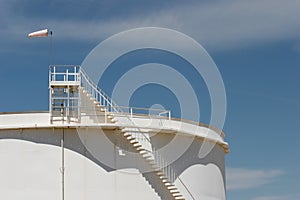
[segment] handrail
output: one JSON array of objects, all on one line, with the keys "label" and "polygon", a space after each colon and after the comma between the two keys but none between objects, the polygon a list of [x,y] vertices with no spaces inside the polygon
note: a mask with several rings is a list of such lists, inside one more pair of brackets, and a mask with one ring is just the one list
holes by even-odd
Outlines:
[{"label": "handrail", "polygon": [[[136,127],[134,122],[132,118],[139,115],[133,111],[136,110],[149,111],[149,116],[164,117],[163,115],[166,115],[167,119],[171,119],[171,110],[155,109],[143,108],[118,106],[111,98],[111,97],[102,90],[92,81],[84,70],[80,66],[62,65],[56,65],[54,66],[50,66],[49,73],[49,83],[57,81],[72,81],[79,82],[80,86],[84,88],[94,101],[100,103],[100,105],[107,108],[104,112],[106,117],[108,112],[117,116],[121,114],[127,118],[129,123],[131,124],[138,130],[137,133],[142,136],[142,139],[148,143],[151,147],[151,151],[147,151],[151,157],[152,156],[155,161],[157,166],[164,174],[169,180],[173,184],[178,177],[180,183],[184,185],[184,187],[191,196],[194,200],[194,198],[188,189],[181,180],[179,176],[177,177],[175,171],[171,166],[156,149],[152,147],[152,143],[142,130],[138,127]],[[131,133],[134,138],[139,142],[143,142],[140,137],[138,137],[132,133]],[[66,69],[63,71],[56,71],[56,67],[62,67]],[[59,97],[60,100],[65,98],[72,99],[72,97]],[[52,108],[62,108],[59,106],[52,106]],[[150,111],[156,112],[158,114],[150,114]],[[68,105],[68,110],[70,106],[71,107],[77,107]],[[125,108],[129,112],[124,112]],[[56,79],[58,76],[59,80]]]},{"label": "handrail", "polygon": [[[179,176],[176,177],[176,173],[170,164],[168,164],[164,158],[153,146],[150,140],[149,139],[139,127],[136,127],[136,128],[140,134],[141,136],[142,134],[143,139],[149,143],[152,148],[150,149],[153,151],[145,150],[154,158],[155,162],[159,168],[167,177],[170,181],[172,183],[175,185],[175,183],[174,183],[176,179],[177,177],[180,183],[184,186],[183,187],[187,192],[193,200],[195,200],[195,198],[187,187],[180,178]],[[131,117],[127,115],[127,119],[134,125],[134,123],[131,119]],[[140,142],[141,142],[139,138],[135,136],[133,136],[134,138]],[[130,132],[129,130],[128,132]]]},{"label": "handrail", "polygon": [[[148,114],[143,111],[148,111],[150,116],[168,117],[168,119],[171,119],[171,111],[169,110],[160,109],[131,107],[119,106],[115,103],[109,95],[108,95],[92,81],[82,67],[77,65],[49,65],[49,83],[55,82],[59,82],[63,81],[72,82],[72,81],[77,83],[87,91],[95,101],[98,101],[102,107],[105,107],[108,112],[125,114],[130,113],[131,118],[136,115],[143,115]],[[154,112],[151,115],[150,112]]]},{"label": "handrail", "polygon": [[108,107],[108,111],[113,112],[120,113],[118,112],[123,112],[122,110],[110,97],[93,82],[82,68],[80,68],[80,78],[81,86],[85,88],[92,96],[96,101],[100,102],[101,105],[106,106]]}]

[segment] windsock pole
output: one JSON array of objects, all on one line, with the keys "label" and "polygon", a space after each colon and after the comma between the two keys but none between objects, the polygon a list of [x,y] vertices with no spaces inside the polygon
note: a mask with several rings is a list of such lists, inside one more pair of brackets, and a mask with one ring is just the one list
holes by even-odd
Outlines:
[{"label": "windsock pole", "polygon": [[36,37],[47,37],[49,34],[50,32],[50,65],[52,65],[53,58],[52,43],[52,31],[49,31],[48,29],[45,29],[41,30],[29,33],[28,36],[29,38]]}]

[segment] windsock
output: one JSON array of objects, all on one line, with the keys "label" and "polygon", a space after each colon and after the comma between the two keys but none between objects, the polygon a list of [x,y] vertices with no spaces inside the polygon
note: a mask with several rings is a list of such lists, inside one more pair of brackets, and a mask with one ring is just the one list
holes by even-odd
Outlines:
[{"label": "windsock", "polygon": [[28,34],[28,37],[47,37],[49,32],[48,29],[43,29],[45,30],[41,30],[33,32]]}]

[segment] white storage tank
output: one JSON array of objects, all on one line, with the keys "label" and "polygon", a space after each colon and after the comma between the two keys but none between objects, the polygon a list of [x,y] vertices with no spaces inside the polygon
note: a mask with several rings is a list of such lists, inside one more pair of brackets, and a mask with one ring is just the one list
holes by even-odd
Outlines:
[{"label": "white storage tank", "polygon": [[133,108],[122,109],[116,105],[92,83],[88,81],[87,75],[78,67],[63,72],[66,76],[61,81],[52,66],[50,70],[50,110],[45,112],[11,113],[0,113],[0,191],[2,199],[28,199],[32,200],[47,199],[79,200],[86,199],[110,199],[114,200],[125,199],[138,200],[142,199],[149,200],[159,199],[168,200],[174,199],[201,200],[226,200],[225,171],[225,156],[229,151],[228,145],[224,140],[224,134],[221,130],[199,123],[171,118],[170,112],[162,111],[165,115],[155,114],[147,115],[136,112]]}]

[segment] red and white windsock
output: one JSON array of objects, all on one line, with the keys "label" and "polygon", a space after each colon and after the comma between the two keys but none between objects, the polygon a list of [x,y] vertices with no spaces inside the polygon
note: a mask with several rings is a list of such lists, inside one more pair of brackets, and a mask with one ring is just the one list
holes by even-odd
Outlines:
[{"label": "red and white windsock", "polygon": [[47,37],[49,32],[48,29],[43,29],[45,30],[41,30],[33,32],[28,34],[28,37]]}]

